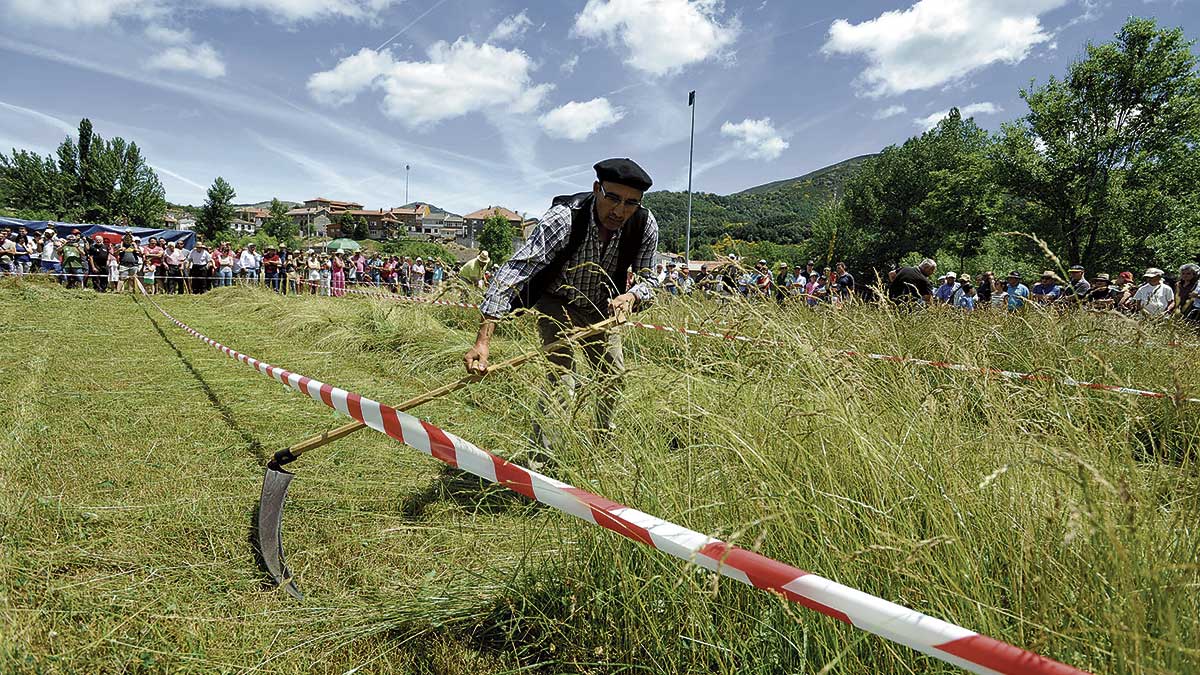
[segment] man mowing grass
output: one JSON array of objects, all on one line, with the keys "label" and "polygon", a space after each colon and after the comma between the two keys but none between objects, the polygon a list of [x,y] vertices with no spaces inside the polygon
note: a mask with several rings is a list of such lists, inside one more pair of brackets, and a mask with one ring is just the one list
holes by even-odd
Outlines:
[{"label": "man mowing grass", "polygon": [[[651,271],[658,240],[658,227],[654,215],[641,204],[643,195],[653,182],[642,168],[629,159],[608,159],[595,164],[597,178],[591,191],[556,198],[524,246],[497,270],[481,305],[482,320],[474,346],[463,357],[469,373],[487,372],[490,341],[498,321],[516,308],[531,308],[539,312],[538,329],[544,346],[561,339],[565,332],[596,323],[609,315],[626,316],[653,300]],[[581,341],[588,362],[602,373],[604,382],[597,406],[596,429],[610,432],[618,382],[624,367],[620,334],[613,331]],[[552,385],[561,380],[568,394],[574,389],[572,349],[562,348],[552,352],[549,359],[556,367],[550,376]],[[539,428],[534,428],[537,440],[544,448],[550,445]],[[630,269],[636,283],[628,283]]]}]

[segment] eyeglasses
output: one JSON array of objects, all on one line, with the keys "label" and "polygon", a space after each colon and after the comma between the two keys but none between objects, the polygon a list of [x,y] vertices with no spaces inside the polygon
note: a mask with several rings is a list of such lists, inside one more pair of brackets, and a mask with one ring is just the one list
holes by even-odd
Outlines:
[{"label": "eyeglasses", "polygon": [[641,200],[622,200],[622,198],[617,195],[609,193],[605,190],[602,183],[600,187],[601,196],[609,202],[615,207],[623,205],[624,206],[633,209],[641,208],[643,204]]}]

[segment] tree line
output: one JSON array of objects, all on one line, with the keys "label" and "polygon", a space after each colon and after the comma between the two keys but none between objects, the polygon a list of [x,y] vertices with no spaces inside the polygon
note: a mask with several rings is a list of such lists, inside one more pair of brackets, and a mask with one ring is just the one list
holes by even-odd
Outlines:
[{"label": "tree line", "polygon": [[54,220],[71,222],[124,224],[142,227],[159,227],[166,209],[165,192],[154,170],[150,167],[137,144],[117,137],[106,140],[95,132],[90,121],[86,118],[80,121],[76,138],[67,137],[52,155],[42,157],[32,151],[15,149],[8,156],[0,152],[0,207],[15,217],[37,220]]}]

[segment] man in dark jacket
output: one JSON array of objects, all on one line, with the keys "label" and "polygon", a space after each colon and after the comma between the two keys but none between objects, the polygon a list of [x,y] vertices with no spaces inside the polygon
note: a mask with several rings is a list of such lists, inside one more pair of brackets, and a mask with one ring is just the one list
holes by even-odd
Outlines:
[{"label": "man in dark jacket", "polygon": [[[630,159],[608,159],[595,165],[597,177],[590,192],[558,198],[533,231],[525,245],[497,270],[481,304],[482,319],[475,344],[463,357],[468,372],[486,373],[490,341],[497,322],[518,306],[539,312],[538,328],[543,344],[550,344],[575,328],[591,325],[610,315],[627,316],[653,299],[652,282],[649,277],[658,240],[658,225],[652,213],[642,205],[642,198],[653,182],[643,169]],[[620,334],[611,332],[582,341],[583,350],[591,365],[603,373],[604,383],[597,410],[597,429],[611,430],[618,382],[624,367]],[[574,386],[572,349],[562,348],[549,355],[549,360],[562,371],[561,377],[569,392]],[[635,283],[626,287],[630,269]],[[551,381],[557,381],[560,373],[551,373]]]}]

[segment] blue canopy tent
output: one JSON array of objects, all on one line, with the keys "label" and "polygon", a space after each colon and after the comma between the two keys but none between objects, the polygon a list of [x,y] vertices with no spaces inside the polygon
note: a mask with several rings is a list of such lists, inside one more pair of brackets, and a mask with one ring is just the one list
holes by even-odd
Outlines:
[{"label": "blue canopy tent", "polygon": [[98,224],[77,224],[46,221],[30,221],[12,218],[0,217],[0,226],[15,228],[23,226],[32,232],[41,232],[52,225],[58,234],[64,238],[77,228],[82,236],[90,237],[98,233],[112,233],[120,235],[128,231],[141,243],[145,243],[148,238],[155,237],[179,243],[186,249],[193,249],[197,240],[194,232],[183,230],[131,227],[127,228]]}]

